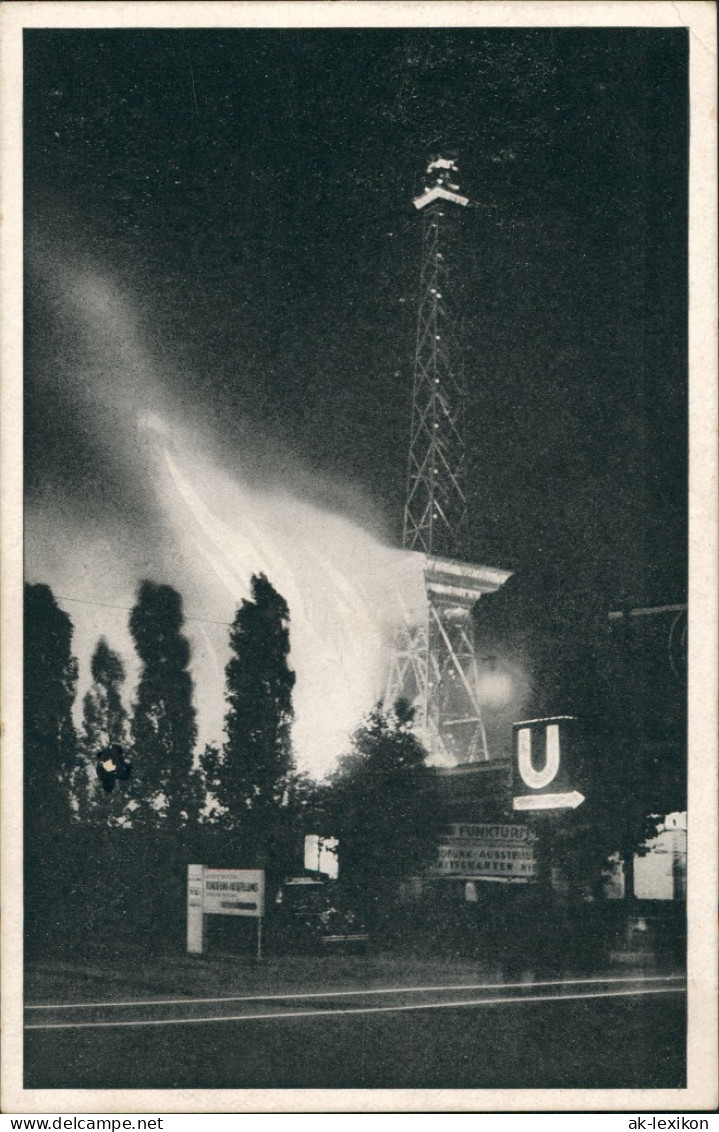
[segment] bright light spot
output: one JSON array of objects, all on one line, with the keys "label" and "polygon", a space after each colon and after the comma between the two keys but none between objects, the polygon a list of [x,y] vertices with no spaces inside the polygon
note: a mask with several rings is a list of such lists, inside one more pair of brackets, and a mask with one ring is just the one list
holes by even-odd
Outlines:
[{"label": "bright light spot", "polygon": [[513,697],[514,691],[513,681],[509,675],[497,669],[488,669],[480,671],[477,684],[480,701],[484,705],[492,707],[500,707],[509,703]]},{"label": "bright light spot", "polygon": [[309,871],[315,871],[323,873],[335,880],[338,875],[338,859],[336,851],[339,843],[336,838],[323,838],[316,835],[306,835],[304,845],[304,868]]}]

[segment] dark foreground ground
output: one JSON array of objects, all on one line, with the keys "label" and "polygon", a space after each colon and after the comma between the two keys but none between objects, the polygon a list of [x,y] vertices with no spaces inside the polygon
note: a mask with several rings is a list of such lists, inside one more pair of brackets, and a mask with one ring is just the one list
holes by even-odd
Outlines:
[{"label": "dark foreground ground", "polygon": [[26,1088],[487,1088],[682,1088],[685,1084],[685,997],[681,979],[670,979],[666,972],[613,969],[584,982],[576,976],[529,983],[527,974],[504,986],[500,972],[469,961],[435,961],[377,955],[368,958],[339,956],[274,958],[260,963],[234,957],[166,957],[125,970],[79,969],[70,964],[37,964],[26,972],[26,1005],[26,1027],[24,1079]]}]

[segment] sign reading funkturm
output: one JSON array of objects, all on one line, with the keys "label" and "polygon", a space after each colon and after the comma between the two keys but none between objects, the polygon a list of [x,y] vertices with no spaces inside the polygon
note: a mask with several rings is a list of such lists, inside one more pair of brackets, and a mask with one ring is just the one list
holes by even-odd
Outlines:
[{"label": "sign reading funkturm", "polygon": [[537,875],[537,862],[535,851],[536,832],[525,825],[498,823],[460,823],[451,824],[438,849],[438,858],[433,870],[434,875],[453,879],[516,882],[528,881]]},{"label": "sign reading funkturm", "polygon": [[515,811],[534,812],[576,809],[586,799],[577,789],[572,777],[576,767],[575,716],[556,716],[513,723],[514,741],[513,770],[513,807]]}]

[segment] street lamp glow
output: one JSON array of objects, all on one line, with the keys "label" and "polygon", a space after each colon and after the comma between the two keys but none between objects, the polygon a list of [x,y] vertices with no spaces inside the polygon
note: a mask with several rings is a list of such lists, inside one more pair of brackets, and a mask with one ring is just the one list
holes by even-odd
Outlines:
[{"label": "street lamp glow", "polygon": [[500,707],[506,705],[512,700],[514,691],[513,681],[507,673],[495,668],[489,668],[480,672],[477,685],[480,702],[490,707]]}]

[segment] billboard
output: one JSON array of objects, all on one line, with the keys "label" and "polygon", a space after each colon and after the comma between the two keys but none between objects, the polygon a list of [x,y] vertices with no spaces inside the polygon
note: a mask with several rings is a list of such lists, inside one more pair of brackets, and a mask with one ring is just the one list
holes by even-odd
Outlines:
[{"label": "billboard", "polygon": [[485,880],[511,882],[519,882],[533,880],[537,874],[537,859],[535,851],[536,833],[526,825],[498,823],[462,823],[451,824],[438,849],[437,860],[432,870],[433,876],[462,880]]},{"label": "billboard", "polygon": [[260,869],[216,869],[204,868],[204,881],[203,908],[205,914],[218,914],[260,917],[264,914],[264,871]]},{"label": "billboard", "polygon": [[262,928],[262,919],[264,915],[265,875],[263,869],[211,869],[199,864],[189,864],[187,876],[187,949],[189,953],[201,954],[204,949],[204,914],[232,915],[257,918],[257,956],[261,958]]}]

